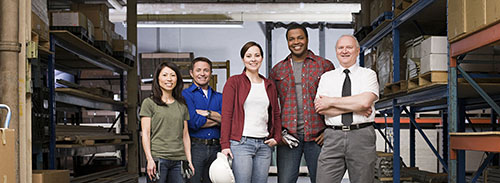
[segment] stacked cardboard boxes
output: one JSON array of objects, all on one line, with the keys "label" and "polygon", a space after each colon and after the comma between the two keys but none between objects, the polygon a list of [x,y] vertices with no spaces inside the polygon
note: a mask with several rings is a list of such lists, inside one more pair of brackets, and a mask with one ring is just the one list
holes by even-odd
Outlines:
[{"label": "stacked cardboard boxes", "polygon": [[448,67],[448,62],[447,51],[448,53],[447,44],[447,36],[432,36],[422,41],[421,46],[421,60],[420,75],[432,71],[447,71]]},{"label": "stacked cardboard boxes", "polygon": [[112,50],[112,42],[111,35],[112,35],[111,31],[115,28],[111,29],[112,24],[109,20],[109,7],[105,4],[74,4],[71,6],[71,10],[80,12],[88,17],[88,18],[94,25],[94,29],[93,29],[96,41],[94,45],[105,52],[111,54]]},{"label": "stacked cardboard boxes", "polygon": [[469,34],[482,29],[496,23],[500,20],[500,14],[497,12],[500,8],[500,1],[492,0],[477,0],[473,1],[465,0],[454,0],[452,1],[448,1],[448,33],[449,41],[452,42],[458,40],[463,37]]}]

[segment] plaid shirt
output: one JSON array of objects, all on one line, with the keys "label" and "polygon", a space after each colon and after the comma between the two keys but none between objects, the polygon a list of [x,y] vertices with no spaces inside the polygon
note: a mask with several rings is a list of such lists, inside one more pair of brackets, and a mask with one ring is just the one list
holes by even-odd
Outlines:
[{"label": "plaid shirt", "polygon": [[[305,134],[304,141],[312,141],[325,129],[325,125],[321,115],[317,114],[314,107],[314,101],[319,81],[322,74],[335,68],[331,61],[316,55],[312,51],[308,50],[308,54],[304,62],[302,69],[303,76],[302,81],[303,86],[302,89],[304,113],[304,132]],[[297,135],[297,98],[295,86],[295,80],[291,63],[291,54],[283,60],[277,63],[273,68],[270,75],[270,79],[273,80],[276,84],[280,101],[281,111],[282,127],[287,129],[289,133]]]}]

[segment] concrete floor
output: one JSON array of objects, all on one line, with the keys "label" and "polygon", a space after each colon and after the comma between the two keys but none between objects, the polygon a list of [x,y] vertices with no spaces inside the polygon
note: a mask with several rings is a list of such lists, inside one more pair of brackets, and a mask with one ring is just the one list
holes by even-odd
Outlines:
[{"label": "concrete floor", "polygon": [[[310,183],[310,181],[309,177],[304,176],[300,176],[297,182],[298,183]],[[277,177],[275,176],[270,176],[268,179],[268,183],[277,183]],[[146,183],[146,178],[144,177],[140,177],[139,179],[139,183]],[[348,178],[344,178],[341,183],[350,183],[350,182]]]}]

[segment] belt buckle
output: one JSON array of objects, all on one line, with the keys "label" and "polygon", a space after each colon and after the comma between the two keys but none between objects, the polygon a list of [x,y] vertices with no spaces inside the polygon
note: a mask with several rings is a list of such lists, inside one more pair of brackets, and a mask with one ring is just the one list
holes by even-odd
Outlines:
[{"label": "belt buckle", "polygon": [[342,131],[350,131],[351,130],[350,126],[342,126]]}]

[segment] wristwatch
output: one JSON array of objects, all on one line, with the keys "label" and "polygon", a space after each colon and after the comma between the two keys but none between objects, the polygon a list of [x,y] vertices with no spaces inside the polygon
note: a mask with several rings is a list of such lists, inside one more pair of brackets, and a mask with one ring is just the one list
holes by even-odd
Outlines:
[{"label": "wristwatch", "polygon": [[207,110],[208,114],[207,114],[206,118],[209,118],[210,120],[211,116],[211,111],[209,110]]}]

